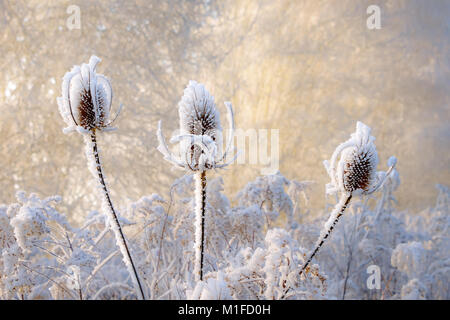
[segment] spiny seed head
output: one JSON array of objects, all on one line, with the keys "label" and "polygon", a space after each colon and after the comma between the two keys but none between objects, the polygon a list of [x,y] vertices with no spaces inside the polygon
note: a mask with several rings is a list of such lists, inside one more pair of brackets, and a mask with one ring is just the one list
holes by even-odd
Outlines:
[{"label": "spiny seed head", "polygon": [[[378,156],[374,142],[375,138],[370,135],[371,129],[361,122],[357,122],[356,132],[352,134],[350,139],[338,146],[329,162],[327,161],[324,163],[331,178],[331,183],[327,185],[327,192],[332,193],[338,191],[349,193],[357,193],[368,194],[374,192],[379,185],[379,175],[376,170],[378,162]],[[341,155],[339,161],[337,162],[339,154]]]},{"label": "spiny seed head", "polygon": [[341,157],[342,165],[342,171],[339,172],[342,174],[342,187],[348,192],[353,192],[359,189],[364,192],[368,192],[372,183],[375,178],[376,168],[378,160],[375,148],[368,150],[360,150],[355,147],[344,151]]},{"label": "spiny seed head", "polygon": [[[185,89],[182,97],[178,105],[180,122],[180,136],[189,136],[189,138],[180,140],[180,146],[182,153],[186,154],[190,166],[193,170],[208,169],[214,167],[214,160],[217,140],[221,133],[220,118],[215,104],[214,99],[206,89],[204,85],[195,81],[191,80]],[[210,154],[206,155],[206,150],[209,150]]]},{"label": "spiny seed head", "polygon": [[112,89],[109,81],[105,76],[96,73],[96,65],[101,61],[97,56],[92,56],[88,64],[83,64],[80,66],[74,66],[71,71],[66,73],[63,79],[62,88],[62,96],[57,99],[59,110],[64,120],[69,126],[66,130],[67,132],[76,128],[86,131],[108,127],[110,123],[110,115],[112,99]]},{"label": "spiny seed head", "polygon": [[185,87],[184,93],[178,105],[180,121],[180,134],[209,135],[214,141],[218,130],[221,130],[219,114],[217,111],[214,99],[206,89],[204,85],[195,81],[191,80],[186,88]]},{"label": "spiny seed head", "polygon": [[[181,168],[193,171],[202,171],[210,169],[224,168],[231,163],[227,158],[233,148],[232,144],[234,135],[234,113],[230,102],[224,102],[228,112],[228,119],[230,127],[230,131],[227,140],[227,146],[223,153],[221,149],[222,139],[222,129],[220,123],[220,117],[213,98],[203,85],[194,81],[190,81],[178,105],[180,124],[179,134],[172,137],[171,143],[179,143],[179,155],[175,155],[170,151],[163,135],[160,121],[158,126],[157,135],[159,141],[158,150],[164,155],[164,159]],[[235,160],[236,155],[231,160]]]}]

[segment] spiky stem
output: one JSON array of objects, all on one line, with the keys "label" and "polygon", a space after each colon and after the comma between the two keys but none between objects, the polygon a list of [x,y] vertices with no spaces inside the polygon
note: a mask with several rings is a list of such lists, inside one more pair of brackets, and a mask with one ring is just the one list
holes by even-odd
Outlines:
[{"label": "spiky stem", "polygon": [[92,151],[88,146],[87,150],[88,156],[90,154],[95,162],[95,169],[91,167],[91,171],[94,177],[98,178],[98,181],[102,190],[103,204],[104,204],[103,208],[109,219],[110,225],[114,233],[116,240],[116,242],[122,254],[124,262],[132,279],[138,298],[144,301],[145,297],[144,292],[141,284],[127,244],[127,242],[123,232],[119,221],[110,197],[108,189],[105,182],[104,175],[100,159],[97,145],[95,129],[91,130],[91,143]]},{"label": "spiky stem", "polygon": [[299,273],[300,276],[308,266],[321,247],[325,241],[330,235],[335,226],[350,202],[352,195],[350,194],[343,194],[340,200],[335,207],[332,212],[329,219],[325,225],[324,229],[321,233],[314,250],[310,254],[306,262],[303,266]]},{"label": "spiky stem", "polygon": [[197,281],[203,281],[204,248],[205,228],[205,219],[206,197],[206,171],[202,171],[195,173],[195,243],[194,241],[195,256],[194,273]]}]

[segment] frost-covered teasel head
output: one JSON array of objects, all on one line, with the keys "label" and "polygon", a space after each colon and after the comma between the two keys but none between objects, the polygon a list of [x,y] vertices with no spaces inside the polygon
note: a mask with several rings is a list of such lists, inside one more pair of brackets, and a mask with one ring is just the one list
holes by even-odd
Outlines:
[{"label": "frost-covered teasel head", "polygon": [[230,132],[225,152],[219,154],[219,147],[222,142],[222,130],[220,122],[220,116],[215,104],[214,99],[206,89],[204,85],[191,80],[185,89],[182,97],[178,105],[180,125],[179,135],[172,137],[171,143],[179,142],[180,150],[180,154],[178,157],[171,153],[162,134],[161,123],[160,120],[157,133],[159,141],[158,150],[163,154],[165,159],[179,167],[195,171],[226,167],[231,161],[225,162],[226,156],[230,151],[232,142],[234,126],[233,110],[230,102],[225,102],[228,112],[228,118],[230,125]]},{"label": "frost-covered teasel head", "polygon": [[62,97],[57,98],[59,110],[68,127],[64,129],[64,132],[69,132],[75,130],[82,132],[87,132],[96,129],[111,129],[110,126],[113,120],[110,120],[110,116],[113,93],[109,80],[103,75],[96,73],[96,66],[102,60],[95,56],[91,56],[88,64],[77,65],[72,68],[71,71],[66,73],[63,79],[62,88]]},{"label": "frost-covered teasel head", "polygon": [[198,83],[194,81],[190,81],[187,87],[185,88],[184,93],[178,105],[179,118],[180,122],[180,135],[206,135],[210,137],[214,140],[217,138],[217,133],[221,131],[220,116],[216,108],[214,98],[206,89],[203,84]]},{"label": "frost-covered teasel head", "polygon": [[[331,179],[331,183],[327,184],[327,193],[335,193],[338,191],[350,194],[370,194],[376,191],[383,183],[394,167],[396,162],[394,157],[391,158],[389,171],[385,172],[377,172],[378,156],[374,142],[375,138],[370,135],[371,129],[361,122],[357,122],[356,131],[352,134],[350,139],[338,146],[332,156],[330,161],[324,161],[324,164]],[[339,154],[341,158],[338,160]]]}]

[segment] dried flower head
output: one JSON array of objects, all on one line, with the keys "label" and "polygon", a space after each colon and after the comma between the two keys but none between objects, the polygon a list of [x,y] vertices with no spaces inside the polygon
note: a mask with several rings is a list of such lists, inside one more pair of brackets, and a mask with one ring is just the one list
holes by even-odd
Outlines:
[{"label": "dried flower head", "polygon": [[[341,196],[339,201],[331,213],[321,232],[314,248],[309,255],[305,263],[300,270],[300,276],[307,269],[312,260],[329,236],[352,199],[353,195],[362,194],[371,194],[381,187],[386,179],[394,168],[396,161],[395,157],[390,158],[389,163],[391,166],[387,172],[377,172],[378,157],[374,142],[375,138],[370,135],[371,129],[361,122],[357,122],[356,128],[356,132],[351,135],[350,139],[338,146],[334,152],[330,161],[324,161],[325,167],[332,181],[326,187],[326,193],[332,193],[341,192]],[[341,155],[339,161],[337,161],[339,155]]]},{"label": "dried flower head", "polygon": [[180,134],[204,135],[208,135],[214,140],[216,139],[217,131],[221,130],[219,113],[217,111],[214,99],[203,85],[194,81],[190,81],[187,87],[185,88],[184,93],[178,105],[179,116],[180,120]]},{"label": "dried flower head", "polygon": [[[334,193],[337,191],[354,194],[370,194],[377,190],[383,183],[385,179],[395,166],[395,161],[391,163],[390,169],[386,172],[377,172],[378,156],[374,142],[375,138],[370,135],[371,129],[361,122],[357,122],[356,128],[356,132],[352,134],[350,139],[338,146],[332,156],[330,162],[327,161],[323,162],[332,181],[327,186],[327,193]],[[339,154],[341,158],[337,161]]]},{"label": "dried flower head", "polygon": [[180,130],[179,134],[171,138],[171,143],[180,142],[180,156],[178,157],[171,153],[162,134],[161,125],[160,120],[157,133],[159,141],[158,150],[163,154],[165,159],[179,167],[195,171],[202,171],[208,169],[224,167],[230,163],[224,161],[227,155],[230,151],[233,135],[234,124],[232,107],[230,102],[225,102],[228,112],[230,127],[231,128],[226,149],[223,154],[219,154],[219,147],[222,142],[222,129],[220,123],[220,117],[213,98],[203,85],[194,81],[190,81],[184,91],[184,95],[178,105],[180,122]]},{"label": "dried flower head", "polygon": [[[113,93],[109,80],[105,76],[96,73],[96,65],[102,60],[95,56],[91,56],[88,64],[83,64],[80,66],[74,66],[71,71],[66,73],[63,79],[62,88],[62,97],[58,97],[57,100],[60,113],[68,127],[63,130],[65,132],[76,130],[80,132],[86,132],[95,129],[111,129],[110,126],[115,119],[111,121],[110,116]],[[120,113],[120,108],[116,116]]]}]

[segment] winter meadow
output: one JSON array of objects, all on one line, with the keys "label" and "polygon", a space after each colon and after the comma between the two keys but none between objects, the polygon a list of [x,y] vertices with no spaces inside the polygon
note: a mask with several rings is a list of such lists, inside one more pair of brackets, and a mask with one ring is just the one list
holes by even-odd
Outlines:
[{"label": "winter meadow", "polygon": [[449,156],[450,50],[448,22],[450,3],[419,0],[345,1],[170,1],[0,1],[1,48],[0,113],[0,300],[147,300],[174,299],[253,300],[356,299],[361,300],[450,299],[450,221]]}]

